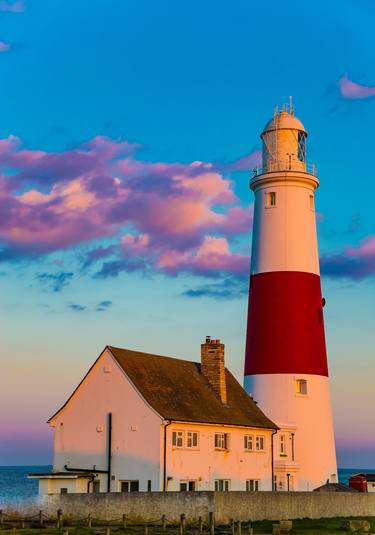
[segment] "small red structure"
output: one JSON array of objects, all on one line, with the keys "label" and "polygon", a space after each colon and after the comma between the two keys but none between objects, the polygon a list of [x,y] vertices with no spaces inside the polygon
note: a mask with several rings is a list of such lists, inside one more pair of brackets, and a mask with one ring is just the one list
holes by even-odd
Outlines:
[{"label": "small red structure", "polygon": [[361,473],[353,475],[349,479],[349,486],[354,489],[360,492],[375,492],[375,474],[368,474]]}]

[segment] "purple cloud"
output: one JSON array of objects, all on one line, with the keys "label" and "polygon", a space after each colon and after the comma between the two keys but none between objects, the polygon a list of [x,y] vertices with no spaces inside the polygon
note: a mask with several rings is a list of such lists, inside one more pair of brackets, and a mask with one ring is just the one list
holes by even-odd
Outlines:
[{"label": "purple cloud", "polygon": [[347,99],[364,99],[369,98],[375,95],[375,86],[368,86],[357,83],[352,81],[345,75],[339,79],[338,84],[339,89],[342,96]]},{"label": "purple cloud", "polygon": [[73,273],[71,272],[47,273],[46,272],[37,274],[35,278],[41,283],[45,286],[45,288],[55,293],[60,291],[70,283],[73,277]]},{"label": "purple cloud", "polygon": [[354,280],[361,280],[375,275],[375,235],[367,237],[358,247],[348,247],[341,253],[329,255],[322,255],[320,262],[322,275],[334,278],[340,278]]},{"label": "purple cloud", "polygon": [[0,12],[18,13],[23,12],[25,8],[23,0],[10,1],[8,0],[1,0],[0,3]]}]

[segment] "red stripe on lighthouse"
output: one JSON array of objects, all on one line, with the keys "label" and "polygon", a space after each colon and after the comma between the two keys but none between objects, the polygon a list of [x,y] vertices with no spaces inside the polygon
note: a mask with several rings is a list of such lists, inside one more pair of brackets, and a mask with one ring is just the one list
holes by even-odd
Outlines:
[{"label": "red stripe on lighthouse", "polygon": [[262,273],[251,276],[250,285],[245,366],[245,375],[260,374],[293,373],[310,374],[328,376],[320,281],[320,277],[315,274],[304,272],[279,271]]}]

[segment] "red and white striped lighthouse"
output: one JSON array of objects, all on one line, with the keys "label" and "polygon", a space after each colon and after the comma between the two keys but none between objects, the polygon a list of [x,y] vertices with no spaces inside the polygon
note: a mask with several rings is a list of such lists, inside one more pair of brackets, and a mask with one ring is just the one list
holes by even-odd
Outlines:
[{"label": "red and white striped lighthouse", "polygon": [[328,377],[323,315],[324,302],[321,291],[314,202],[314,193],[319,184],[315,169],[306,165],[306,129],[296,117],[291,106],[275,113],[262,132],[263,152],[263,169],[256,171],[250,182],[255,200],[245,366],[245,388],[259,404],[261,409],[278,424],[280,430],[275,437],[274,452],[274,488],[278,490],[312,490],[328,480],[336,481],[337,471]]}]

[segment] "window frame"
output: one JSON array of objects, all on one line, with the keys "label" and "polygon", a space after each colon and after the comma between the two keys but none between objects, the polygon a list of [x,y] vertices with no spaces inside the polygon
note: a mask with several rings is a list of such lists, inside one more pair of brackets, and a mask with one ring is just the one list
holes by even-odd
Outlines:
[{"label": "window frame", "polygon": [[[197,490],[197,481],[195,480],[180,480],[179,485],[180,489],[180,492],[193,492]],[[186,489],[182,489],[181,487],[182,485],[186,485]],[[195,488],[190,488],[188,487],[192,486]]]},{"label": "window frame", "polygon": [[277,204],[277,192],[275,191],[267,191],[266,193],[265,191],[266,199],[266,208],[275,208]]},{"label": "window frame", "polygon": [[[139,492],[139,480],[119,480],[119,482],[120,492],[125,493],[135,492]],[[133,485],[133,488],[135,483],[137,487],[137,489],[132,488]],[[127,484],[128,489],[126,491],[124,488]]]},{"label": "window frame", "polygon": [[256,492],[260,491],[261,481],[260,479],[247,479],[246,482],[246,491],[249,492]]},{"label": "window frame", "polygon": [[308,382],[307,380],[302,378],[298,378],[297,380],[296,378],[296,395],[301,396],[307,396],[308,394]]},{"label": "window frame", "polygon": [[[182,449],[184,448],[185,438],[185,432],[184,430],[180,430],[176,429],[178,430],[172,430],[172,448],[175,449]],[[181,440],[181,445],[179,445],[179,440]]]},{"label": "window frame", "polygon": [[[230,440],[229,437],[230,437],[229,433],[221,432],[215,432],[214,442],[216,451],[217,450],[224,451],[228,451],[229,449]],[[220,437],[219,441],[221,445],[218,445],[218,440],[216,440]]]},{"label": "window frame", "polygon": [[[255,451],[260,452],[265,452],[265,435],[256,435],[255,438]],[[260,446],[261,444],[261,448]]]},{"label": "window frame", "polygon": [[283,457],[287,457],[287,444],[286,435],[284,434],[280,434],[279,451],[280,456]]},{"label": "window frame", "polygon": [[[229,492],[230,490],[230,486],[231,480],[229,479],[216,479],[215,478],[214,483],[215,492]],[[221,487],[223,488],[216,488],[218,487],[222,486]]]},{"label": "window frame", "polygon": [[[199,449],[199,433],[200,432],[196,431],[189,430],[185,432],[185,447],[190,450],[195,448],[195,450]],[[194,446],[194,437],[196,437],[196,443]],[[191,439],[191,445],[188,444]],[[188,436],[191,435],[190,437]]]},{"label": "window frame", "polygon": [[[254,435],[252,434],[245,434],[244,437],[244,450],[246,451],[253,452],[254,450]],[[249,446],[250,443],[250,448]]]}]

